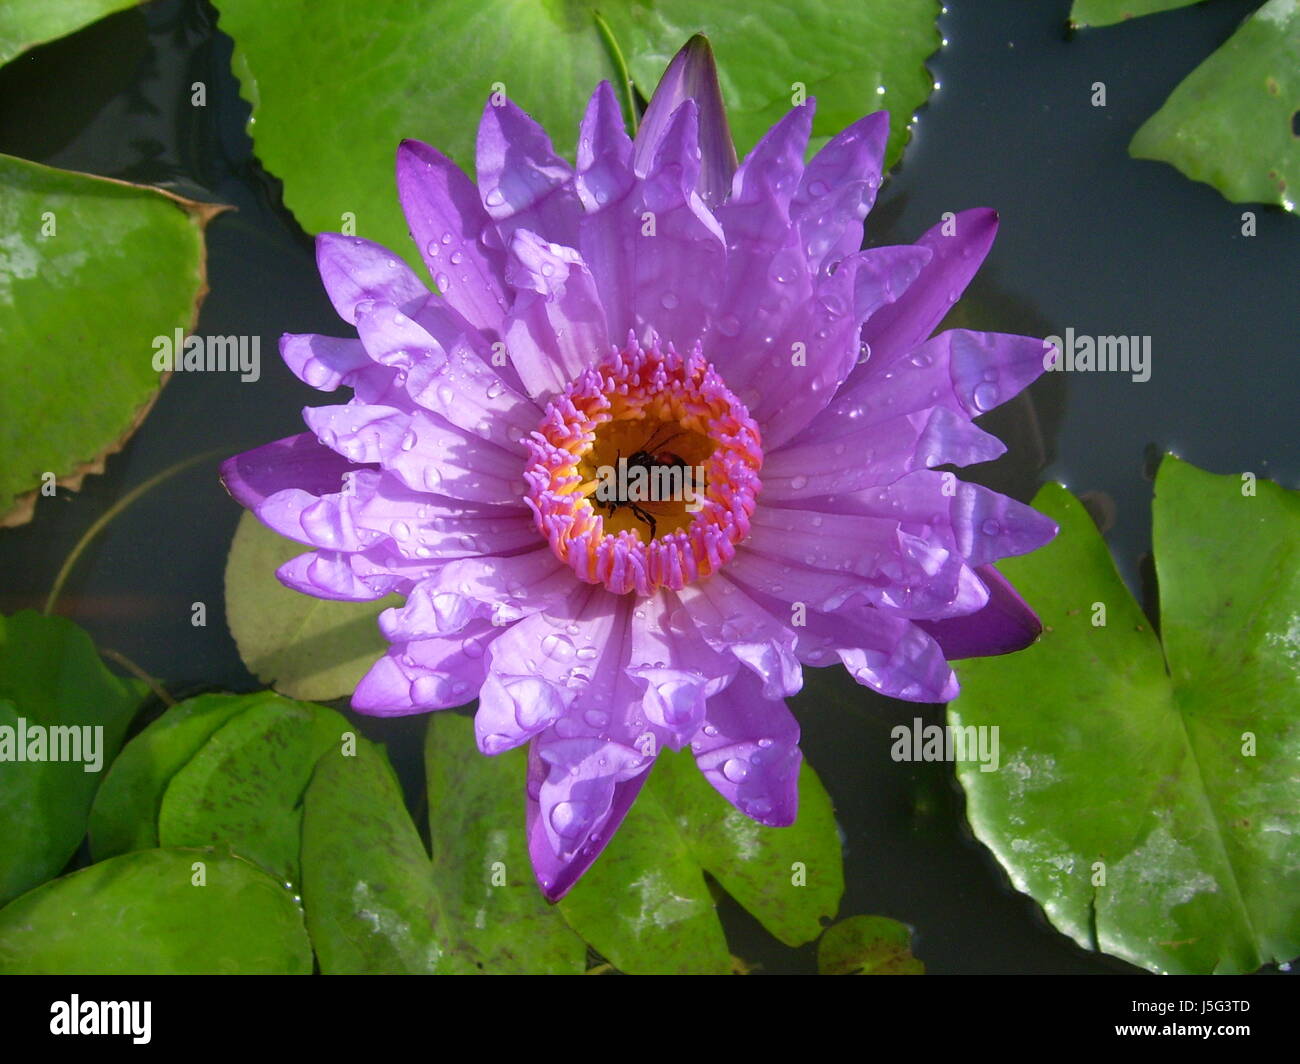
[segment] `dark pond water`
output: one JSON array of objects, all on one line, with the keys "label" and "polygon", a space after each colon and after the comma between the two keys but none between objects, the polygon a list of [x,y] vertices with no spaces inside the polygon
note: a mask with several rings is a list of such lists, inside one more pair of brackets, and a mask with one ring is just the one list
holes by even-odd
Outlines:
[{"label": "dark pond water", "polygon": [[[1035,334],[1149,335],[1152,343],[1152,377],[1141,384],[1122,374],[1053,374],[986,422],[1011,448],[973,477],[1027,500],[1044,478],[1058,478],[1089,499],[1129,584],[1151,604],[1149,509],[1154,458],[1168,448],[1212,472],[1253,471],[1295,488],[1300,470],[1295,438],[1296,277],[1300,277],[1300,220],[1257,206],[1258,235],[1241,236],[1241,207],[1163,164],[1130,160],[1125,148],[1133,132],[1258,3],[1224,0],[1079,35],[1065,32],[1067,1],[952,0],[940,24],[948,43],[930,64],[941,87],[921,113],[915,136],[868,223],[872,243],[912,241],[945,211],[987,204],[1002,212],[998,243],[969,293],[969,320],[977,327]],[[277,181],[262,172],[243,129],[248,109],[229,70],[230,41],[214,29],[214,11],[197,0],[161,0],[38,51],[0,74],[0,151],[101,174],[165,185],[187,195],[236,205],[208,230],[210,292],[198,331],[262,336],[263,376],[255,386],[211,375],[174,377],[131,444],[80,492],[41,502],[31,525],[0,533],[0,611],[40,606],[63,559],[88,526],[123,493],[182,458],[217,447],[232,453],[300,430],[299,408],[320,400],[270,356],[282,331],[339,333],[341,327],[317,283],[309,241],[279,201]],[[889,728],[915,711],[849,685],[848,706],[831,706],[822,685],[796,699],[807,754],[835,798],[846,841],[848,889],[841,912],[887,914],[916,926],[918,951],[932,972],[1106,972],[1132,969],[1082,950],[1048,926],[1032,901],[1012,890],[992,857],[969,837],[950,765],[899,765],[888,759]],[[59,608],[95,637],[164,679],[174,694],[256,688],[224,627],[222,565],[239,514],[206,464],[166,482],[116,519],[80,561]],[[745,914],[727,910],[734,951],[772,971],[813,970],[811,949],[793,953],[771,942]],[[410,794],[419,794],[421,717],[381,723],[362,718],[363,731],[386,741]],[[201,79],[210,87],[206,110],[189,106],[190,84]],[[190,603],[208,603],[209,627],[190,627]],[[1107,83],[1107,107],[1089,103],[1095,81]],[[941,721],[941,710],[924,707],[926,721]]]}]

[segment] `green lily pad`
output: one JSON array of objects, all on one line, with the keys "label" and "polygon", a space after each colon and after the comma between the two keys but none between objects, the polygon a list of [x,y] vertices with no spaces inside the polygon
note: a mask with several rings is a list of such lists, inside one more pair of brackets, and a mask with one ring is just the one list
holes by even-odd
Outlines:
[{"label": "green lily pad", "polygon": [[819,0],[793,5],[774,0],[756,0],[746,5],[744,18],[727,6],[701,4],[696,0],[655,0],[651,2],[601,7],[624,53],[632,79],[643,96],[649,100],[665,67],[680,47],[696,32],[708,36],[715,53],[731,130],[742,155],[791,107],[796,82],[817,101],[812,138],[828,138],[866,114],[879,109],[889,109],[891,121],[885,167],[893,167],[910,133],[909,121],[933,89],[933,80],[924,61],[939,49],[942,40],[935,24],[941,7],[935,0]]},{"label": "green lily pad", "polygon": [[219,693],[201,695],[173,706],[129,742],[115,761],[96,796],[89,820],[90,847],[96,861],[135,850],[156,848],[159,844],[157,821],[164,794],[171,779],[199,752],[214,733],[234,717],[276,697],[270,692],[247,695]]},{"label": "green lily pad", "polygon": [[725,974],[733,965],[705,872],[787,945],[799,945],[816,937],[837,911],[844,884],[840,844],[829,798],[813,770],[804,762],[799,783],[800,805],[797,823],[787,828],[765,828],[739,813],[703,780],[689,752],[663,751],[625,821],[598,860],[558,906],[572,927],[618,969],[633,974]]},{"label": "green lily pad", "polygon": [[925,973],[925,965],[911,954],[910,931],[907,926],[891,919],[877,916],[853,916],[827,929],[818,945],[818,971],[824,975],[920,975]]},{"label": "green lily pad", "polygon": [[1190,5],[1199,0],[1074,0],[1069,17],[1070,23],[1076,27],[1098,27]]},{"label": "green lily pad", "polygon": [[999,727],[1000,767],[987,773],[974,761],[957,763],[972,827],[1008,871],[1014,886],[1038,899],[1052,923],[1080,943],[1161,972],[1241,972],[1300,954],[1300,711],[1300,497],[1268,481],[1211,475],[1168,455],[1157,475],[1153,533],[1164,647],[1121,581],[1102,539],[1081,504],[1059,485],[1043,487],[1033,505],[1059,522],[1062,532],[1047,548],[998,565],[1040,614],[1046,627],[1040,642],[1017,655],[960,662],[961,695],[948,709],[951,726]]},{"label": "green lily pad", "polygon": [[318,599],[287,588],[274,576],[277,567],[310,548],[281,536],[261,524],[250,512],[241,516],[225,568],[226,619],[245,665],[261,680],[288,697],[323,702],[352,693],[361,677],[389,649],[376,620],[382,609],[402,604],[403,599],[395,594],[369,604]]},{"label": "green lily pad", "polygon": [[[765,828],[734,808],[712,788],[688,754],[663,758],[651,791],[673,817],[678,832],[686,839],[694,859],[772,935],[793,948],[818,938],[825,924],[836,915],[844,887],[839,839],[831,801],[812,769],[805,764],[800,776],[800,800],[797,823],[789,828]],[[791,879],[804,879],[800,886]]]},{"label": "green lily pad", "polygon": [[263,872],[233,855],[203,850],[155,849],[128,854],[99,863],[35,889],[0,910],[0,974],[310,974],[313,958],[300,911],[288,892]]},{"label": "green lily pad", "polygon": [[525,752],[521,749],[488,758],[478,752],[470,719],[452,713],[441,712],[430,716],[425,753],[434,878],[448,918],[448,930],[463,944],[461,950],[484,972],[504,974],[578,973],[585,969],[586,946],[543,898],[533,876],[525,842],[524,811]]},{"label": "green lily pad", "polygon": [[206,289],[203,231],[207,221],[222,208],[192,203],[153,189],[60,170],[0,154],[0,348],[0,455],[0,526],[29,520],[38,490],[51,490],[54,482],[76,488],[87,473],[101,471],[104,457],[118,449],[147,413],[165,376],[153,368],[156,337],[172,341],[176,331],[191,327]]},{"label": "green lily pad", "polygon": [[1294,131],[1295,114],[1300,110],[1300,7],[1295,0],[1269,0],[1244,22],[1235,34],[1177,87],[1159,111],[1137,131],[1128,149],[1134,157],[1171,163],[1190,178],[1211,184],[1231,201],[1277,204],[1294,213],[1300,194],[1300,139]]},{"label": "green lily pad", "polygon": [[402,792],[382,748],[359,738],[353,756],[338,750],[327,751],[319,760],[304,799],[302,839],[303,901],[307,924],[323,974],[433,974],[471,970],[468,962],[446,951],[447,940],[428,856],[403,803]]},{"label": "green lily pad", "polygon": [[254,861],[286,883],[298,883],[302,798],[318,759],[330,748],[339,749],[352,728],[342,716],[321,706],[276,698],[258,703],[221,726],[167,784],[158,815],[158,835],[162,846],[201,846],[219,843]]},{"label": "green lily pad", "polygon": [[33,47],[67,35],[108,15],[135,5],[141,0],[57,0],[6,0],[0,7],[0,66]]},{"label": "green lily pad", "polygon": [[339,231],[352,221],[356,234],[385,244],[421,267],[396,201],[393,178],[394,152],[403,137],[428,141],[472,174],[477,123],[484,104],[498,86],[546,127],[560,152],[571,158],[582,108],[600,80],[619,83],[618,70],[593,14],[602,14],[639,90],[648,99],[671,56],[698,30],[713,36],[726,101],[736,107],[731,126],[742,154],[789,105],[795,81],[818,98],[817,135],[830,134],[869,111],[888,107],[893,118],[889,161],[897,158],[909,119],[933,87],[923,61],[939,47],[936,0],[823,0],[793,8],[776,0],[751,0],[743,18],[682,0],[613,5],[574,0],[545,5],[525,0],[487,0],[471,5],[445,0],[419,4],[387,0],[358,5],[347,0],[288,0],[271,6],[256,0],[219,0],[221,28],[236,41],[232,64],[252,109],[250,125],[258,156],[283,182],[285,200],[307,232]]},{"label": "green lily pad", "polygon": [[119,679],[107,670],[86,633],[67,619],[24,611],[10,617],[0,616],[0,820],[4,825],[4,841],[0,848],[0,904],[55,876],[72,857],[85,833],[87,817],[102,775],[117,753],[128,725],[148,692],[140,681]]}]

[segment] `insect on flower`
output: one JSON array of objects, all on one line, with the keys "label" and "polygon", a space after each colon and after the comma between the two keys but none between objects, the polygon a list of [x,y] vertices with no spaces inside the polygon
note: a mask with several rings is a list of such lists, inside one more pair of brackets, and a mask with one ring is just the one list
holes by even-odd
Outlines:
[{"label": "insect on flower", "polygon": [[[791,108],[738,166],[708,43],[695,37],[670,63],[633,140],[609,84],[598,86],[580,125],[575,167],[557,155],[543,129],[511,101],[488,101],[478,133],[475,183],[434,147],[408,140],[398,149],[397,192],[436,293],[390,250],[356,237],[320,235],[316,258],[330,300],[358,338],[286,335],[280,349],[290,369],[318,390],[353,389],[350,402],[304,410],[309,431],[229,459],[222,472],[230,492],[269,526],[311,548],[277,571],[284,584],[310,595],[361,602],[399,592],[406,601],[378,618],[391,647],[356,687],[352,706],[371,715],[412,714],[477,702],[476,739],[485,755],[528,744],[526,832],[537,879],[547,898],[560,898],[595,860],[623,819],[663,748],[689,749],[712,786],[759,823],[786,826],[796,818],[799,728],[784,699],[801,689],[803,667],[842,664],[857,682],[898,699],[942,703],[958,693],[948,658],[1015,651],[1037,637],[1039,622],[991,563],[1048,542],[1056,527],[1029,507],[935,468],[988,461],[1006,449],[972,420],[1015,395],[1043,371],[1040,339],[957,329],[930,336],[983,260],[998,225],[992,210],[963,210],[910,245],[863,249],[863,222],[878,189],[888,123],[883,111],[851,124],[804,164],[815,101]],[[631,478],[700,472],[699,491],[651,501],[596,495],[603,470],[620,467]]]}]

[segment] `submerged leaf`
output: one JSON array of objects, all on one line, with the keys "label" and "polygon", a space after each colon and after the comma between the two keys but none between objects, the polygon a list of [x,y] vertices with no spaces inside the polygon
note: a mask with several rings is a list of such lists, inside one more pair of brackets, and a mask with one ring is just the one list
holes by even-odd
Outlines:
[{"label": "submerged leaf", "polygon": [[283,563],[309,549],[264,527],[251,512],[243,513],[234,538],[225,571],[226,615],[243,662],[258,678],[289,697],[324,701],[351,694],[361,677],[388,648],[375,620],[382,610],[402,603],[398,595],[365,604],[312,598],[283,586],[274,572]]},{"label": "submerged leaf", "polygon": [[818,945],[818,971],[824,975],[919,975],[925,972],[925,965],[911,954],[910,932],[907,926],[891,919],[877,916],[853,916],[827,929]]}]

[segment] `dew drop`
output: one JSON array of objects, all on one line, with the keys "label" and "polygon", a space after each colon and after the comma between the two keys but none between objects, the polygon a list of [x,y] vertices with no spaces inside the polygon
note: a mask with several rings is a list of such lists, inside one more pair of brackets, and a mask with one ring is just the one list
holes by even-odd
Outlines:
[{"label": "dew drop", "polygon": [[983,412],[991,409],[998,404],[998,388],[992,383],[985,382],[978,385],[972,393],[972,400],[977,409]]},{"label": "dew drop", "polygon": [[724,762],[721,770],[724,777],[732,783],[742,783],[747,777],[750,771],[748,763],[738,758],[731,758]]},{"label": "dew drop", "polygon": [[566,661],[574,656],[574,646],[571,640],[565,636],[554,633],[550,633],[541,640],[541,650],[550,658],[560,661]]},{"label": "dew drop", "polygon": [[427,705],[438,701],[441,691],[441,683],[437,677],[427,675],[423,675],[414,680],[410,687],[410,694],[414,705]]}]

